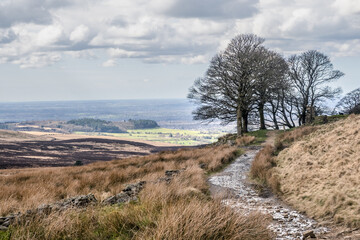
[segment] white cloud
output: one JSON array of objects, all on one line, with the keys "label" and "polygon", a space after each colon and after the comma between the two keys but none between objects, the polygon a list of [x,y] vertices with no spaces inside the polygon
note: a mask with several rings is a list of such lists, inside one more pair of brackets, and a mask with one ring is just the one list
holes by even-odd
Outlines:
[{"label": "white cloud", "polygon": [[19,64],[21,68],[36,68],[48,66],[53,64],[61,60],[61,55],[58,53],[35,53],[28,56],[12,61],[12,63],[17,64]]},{"label": "white cloud", "polygon": [[[240,33],[255,33],[266,38],[267,45],[282,52],[291,53],[315,48],[335,55],[349,55],[358,54],[354,45],[360,38],[360,2],[356,0],[296,0],[292,1],[282,0],[211,0],[207,1],[195,0],[156,0],[152,1],[142,0],[107,0],[103,1],[87,0],[66,1],[54,0],[21,0],[17,1],[3,0],[0,4],[0,58],[2,62],[11,62],[23,66],[44,66],[45,59],[49,58],[50,64],[55,62],[65,53],[74,57],[92,58],[103,51],[108,55],[110,60],[103,63],[104,66],[113,66],[116,62],[116,58],[137,58],[150,63],[160,62],[193,64],[207,62],[215,52],[224,48],[231,38]],[[92,52],[91,56],[85,53]],[[48,56],[58,56],[53,58]]]},{"label": "white cloud", "polygon": [[185,64],[192,64],[207,63],[209,61],[210,57],[211,56],[203,55],[199,55],[195,56],[185,57],[181,58],[181,62]]},{"label": "white cloud", "polygon": [[114,59],[110,59],[106,61],[101,65],[104,67],[111,67],[116,66],[116,60]]},{"label": "white cloud", "polygon": [[70,35],[69,39],[74,42],[76,43],[84,41],[88,39],[90,31],[88,27],[84,25],[78,25],[70,34]]},{"label": "white cloud", "polygon": [[60,40],[63,31],[62,30],[62,26],[58,25],[51,25],[42,29],[38,34],[36,40],[36,44],[39,46],[47,46],[55,43]]},{"label": "white cloud", "polygon": [[341,14],[347,16],[353,14],[360,14],[360,1],[356,0],[337,0],[331,5],[335,8],[334,9],[338,10]]}]

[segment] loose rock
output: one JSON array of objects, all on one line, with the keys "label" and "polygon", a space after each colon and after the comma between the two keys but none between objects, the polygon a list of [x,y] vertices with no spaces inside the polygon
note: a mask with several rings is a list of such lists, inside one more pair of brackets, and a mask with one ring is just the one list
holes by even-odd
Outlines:
[{"label": "loose rock", "polygon": [[303,240],[310,238],[316,238],[316,237],[313,231],[308,231],[304,233],[303,236]]}]

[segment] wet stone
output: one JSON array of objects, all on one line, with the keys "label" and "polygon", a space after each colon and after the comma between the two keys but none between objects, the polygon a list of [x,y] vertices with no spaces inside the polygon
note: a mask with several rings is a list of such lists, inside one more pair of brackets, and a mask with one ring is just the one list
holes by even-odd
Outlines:
[{"label": "wet stone", "polygon": [[220,173],[213,176],[209,179],[210,184],[215,186],[233,190],[236,197],[226,196],[222,202],[227,205],[236,209],[249,213],[252,211],[259,211],[265,214],[272,216],[273,221],[268,228],[275,233],[277,240],[294,239],[302,239],[304,233],[311,231],[317,235],[329,231],[324,227],[315,227],[317,222],[285,206],[274,197],[270,195],[268,198],[261,198],[254,190],[252,185],[248,182],[247,177],[253,160],[258,150],[249,150],[246,155],[242,155]]}]

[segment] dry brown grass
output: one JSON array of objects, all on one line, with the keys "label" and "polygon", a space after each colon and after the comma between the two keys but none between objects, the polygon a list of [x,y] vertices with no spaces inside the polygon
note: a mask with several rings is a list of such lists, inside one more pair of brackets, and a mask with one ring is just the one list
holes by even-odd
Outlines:
[{"label": "dry brown grass", "polygon": [[278,152],[285,148],[290,146],[293,142],[297,141],[314,132],[320,128],[317,126],[302,126],[291,130],[280,133],[276,138],[275,143],[275,151]]},{"label": "dry brown grass", "polygon": [[204,163],[207,171],[214,171],[232,160],[238,151],[235,147],[221,146],[213,148],[206,148],[190,150],[185,149],[174,152],[166,152],[143,157],[131,158],[106,162],[100,162],[78,167],[47,168],[31,169],[0,170],[0,186],[2,186],[0,197],[0,215],[5,215],[12,212],[23,211],[27,209],[33,208],[43,203],[49,203],[76,195],[92,193],[100,200],[110,195],[116,194],[122,190],[125,183],[136,181],[140,179],[145,180],[153,180],[163,175],[165,170],[186,168],[194,164]]},{"label": "dry brown grass", "polygon": [[249,136],[245,135],[245,136],[240,137],[236,139],[236,142],[237,146],[246,146],[254,142],[256,138],[255,136]]},{"label": "dry brown grass", "polygon": [[278,152],[289,146],[294,142],[301,139],[310,134],[318,129],[318,127],[310,126],[304,126],[296,128],[289,131],[283,132],[274,137],[275,139],[274,143],[268,144],[262,149],[259,152],[256,156],[253,162],[250,171],[250,176],[255,182],[261,191],[265,187],[270,187],[273,192],[280,194],[281,192],[280,187],[280,183],[277,175],[274,169],[276,166],[276,161],[275,159]]},{"label": "dry brown grass", "polygon": [[352,227],[355,226],[360,227],[360,173],[360,116],[353,115],[342,121],[322,126],[315,132],[304,139],[295,143],[290,147],[280,152],[276,160],[278,165],[276,168],[281,185],[281,189],[286,200],[298,209],[304,211],[309,215],[316,218],[324,220],[329,220]]},{"label": "dry brown grass", "polygon": [[[262,240],[271,239],[272,236],[267,228],[269,219],[257,213],[247,216],[239,214],[219,203],[208,198],[193,186],[189,186],[189,182],[197,182],[196,177],[203,170],[193,166],[190,172],[186,172],[170,184],[160,183],[147,186],[141,193],[140,202],[122,206],[101,208],[97,207],[91,208],[86,211],[72,211],[61,213],[55,213],[45,218],[37,218],[22,225],[16,226],[11,236],[16,239],[140,239],[204,239],[244,239]],[[189,180],[183,182],[184,177]]]},{"label": "dry brown grass", "polygon": [[250,175],[256,182],[261,187],[267,186],[271,188],[273,192],[280,193],[280,187],[279,182],[277,177],[272,168],[276,166],[276,164],[274,160],[274,155],[273,155],[275,150],[273,146],[267,144],[264,148],[259,151],[252,163],[250,171]]},{"label": "dry brown grass", "polygon": [[119,206],[103,207],[99,205],[83,210],[72,210],[39,217],[13,226],[6,234],[10,234],[15,239],[256,239],[272,239],[267,227],[268,221],[264,221],[264,216],[257,214],[246,216],[236,213],[232,210],[211,199],[209,195],[206,174],[217,170],[234,159],[239,152],[236,147],[220,146],[216,147],[161,153],[144,157],[127,159],[109,162],[101,162],[79,167],[13,170],[0,171],[0,183],[3,188],[0,197],[1,215],[35,207],[42,203],[52,202],[70,196],[93,192],[99,200],[118,192],[122,189],[125,183],[141,180],[154,180],[164,176],[164,170],[187,168],[180,175],[174,178],[170,184],[155,181],[147,184],[144,190],[140,194],[138,202]]}]

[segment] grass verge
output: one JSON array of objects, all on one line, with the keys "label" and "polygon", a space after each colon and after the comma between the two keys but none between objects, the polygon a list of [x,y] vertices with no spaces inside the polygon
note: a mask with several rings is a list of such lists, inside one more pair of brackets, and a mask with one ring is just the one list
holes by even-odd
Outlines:
[{"label": "grass verge", "polygon": [[[308,135],[317,130],[317,127],[311,126],[304,126],[301,127],[281,132],[277,135],[274,146],[268,145],[261,149],[254,159],[250,171],[250,175],[256,184],[259,191],[263,191],[266,188],[270,188],[274,193],[281,194],[280,182],[276,172],[273,170],[277,166],[276,157],[281,150],[290,146],[294,142]],[[264,132],[260,133],[264,135]]]}]

